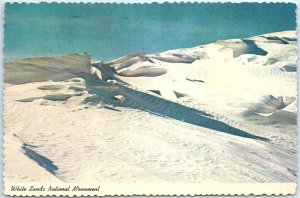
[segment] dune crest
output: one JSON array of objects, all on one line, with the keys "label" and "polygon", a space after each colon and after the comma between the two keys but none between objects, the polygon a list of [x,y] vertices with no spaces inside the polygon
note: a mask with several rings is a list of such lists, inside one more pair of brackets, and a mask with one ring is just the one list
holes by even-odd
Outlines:
[{"label": "dune crest", "polygon": [[13,152],[18,152],[16,159],[24,160],[27,165],[34,165],[45,180],[60,180],[64,182],[76,182],[86,180],[100,182],[170,182],[174,181],[191,182],[296,182],[296,127],[297,97],[296,37],[295,31],[286,31],[248,38],[226,40],[191,48],[172,50],[156,54],[147,54],[143,52],[136,52],[108,62],[98,61],[91,62],[91,57],[87,54],[73,54],[56,57],[37,57],[5,63],[5,89],[4,93],[5,149],[9,166],[17,171],[7,173],[9,179],[23,181],[14,174],[19,172],[27,176],[25,180],[39,181],[36,176],[31,177],[26,170],[13,162]]}]

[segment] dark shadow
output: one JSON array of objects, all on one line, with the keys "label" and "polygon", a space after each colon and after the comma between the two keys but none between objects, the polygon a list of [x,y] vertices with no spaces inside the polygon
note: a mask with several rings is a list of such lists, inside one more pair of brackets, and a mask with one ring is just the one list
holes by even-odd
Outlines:
[{"label": "dark shadow", "polygon": [[188,95],[174,91],[175,94],[177,98],[187,97],[186,96]]},{"label": "dark shadow", "polygon": [[261,36],[269,40],[274,43],[281,44],[288,44],[290,43],[276,36]]},{"label": "dark shadow", "polygon": [[122,112],[120,110],[107,106],[102,107],[104,108],[115,111],[120,112]]},{"label": "dark shadow", "polygon": [[288,41],[297,41],[297,38],[293,38],[283,37],[281,38]]},{"label": "dark shadow", "polygon": [[25,155],[36,162],[45,169],[52,174],[55,175],[55,171],[58,170],[58,167],[54,165],[52,161],[45,157],[39,154],[26,146],[26,144],[23,144],[22,148],[25,152]]},{"label": "dark shadow", "polygon": [[161,94],[159,90],[149,90],[149,91],[154,93],[158,95],[162,95]]},{"label": "dark shadow", "polygon": [[197,82],[206,83],[202,80],[196,79],[192,79],[186,78],[186,80],[193,82]]},{"label": "dark shadow", "polygon": [[60,86],[54,85],[44,85],[46,86],[42,86],[38,87],[38,89],[43,90],[59,90],[62,88]]},{"label": "dark shadow", "polygon": [[[5,81],[14,84],[20,84],[30,82],[36,82],[48,80],[58,81],[65,80],[75,77],[80,77],[85,79],[86,85],[86,90],[91,94],[83,101],[91,105],[97,105],[103,102],[115,110],[119,110],[115,107],[124,107],[148,112],[165,117],[214,130],[242,137],[267,141],[268,139],[248,133],[248,132],[235,128],[227,124],[217,120],[212,116],[202,111],[176,103],[145,93],[127,87],[127,85],[115,76],[116,72],[114,68],[107,66],[110,64],[118,64],[137,56],[145,58],[145,54],[141,52],[137,52],[108,63],[101,65],[94,64],[101,72],[101,76],[102,80],[90,74],[89,68],[86,66],[90,64],[90,57],[86,54],[81,55],[74,54],[57,57],[44,57],[36,59],[26,59],[18,61],[14,63],[6,64]],[[57,168],[51,161],[36,153],[24,145],[26,154],[48,170],[53,173]],[[56,94],[54,95],[45,95],[43,99],[58,101],[65,101],[75,95],[65,94]],[[247,49],[251,50],[257,54],[264,54],[265,52],[259,48],[251,41],[243,40],[248,45]],[[126,99],[122,101],[114,99],[116,95],[122,95]],[[178,57],[174,56],[175,59],[183,59],[185,62],[191,60],[187,57]],[[31,98],[23,100],[23,102],[29,102],[34,99]],[[106,80],[114,80],[109,83]],[[79,92],[77,95],[83,94]]]},{"label": "dark shadow", "polygon": [[[121,84],[115,84],[115,89],[105,89],[106,86],[112,86],[112,85],[91,76],[82,77],[85,78],[87,85],[87,89],[93,96],[86,98],[85,102],[95,106],[101,102],[103,102],[108,105],[111,105],[115,107],[123,107],[142,110],[152,113],[156,115],[160,115],[164,117],[171,118],[181,121],[199,126],[218,131],[242,137],[256,139],[265,141],[269,140],[266,138],[254,135],[249,133],[233,127],[227,124],[214,119],[212,116],[202,111],[188,107],[183,105],[159,98],[149,94],[133,90]],[[125,97],[125,101],[122,103],[112,98],[116,95],[121,95]]]},{"label": "dark shadow", "polygon": [[32,102],[37,99],[40,99],[42,97],[29,97],[31,98],[27,98],[18,100],[15,101],[22,102]]},{"label": "dark shadow", "polygon": [[246,39],[242,39],[242,41],[248,46],[242,50],[239,48],[233,50],[234,56],[235,57],[237,57],[244,54],[251,54],[260,55],[264,56],[268,54],[268,52],[258,47],[254,42],[254,41]]},{"label": "dark shadow", "polygon": [[286,72],[297,72],[297,65],[288,65],[284,66],[281,68],[279,69]]},{"label": "dark shadow", "polygon": [[47,95],[42,98],[44,99],[54,101],[65,101],[72,97],[74,95],[70,94],[56,94],[54,95]]}]

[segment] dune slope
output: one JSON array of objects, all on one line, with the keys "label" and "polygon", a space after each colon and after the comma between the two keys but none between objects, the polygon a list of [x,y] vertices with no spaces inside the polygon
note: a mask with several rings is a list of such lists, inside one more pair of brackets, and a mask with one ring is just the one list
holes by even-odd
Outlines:
[{"label": "dune slope", "polygon": [[[43,181],[80,182],[85,181],[94,182],[276,182],[296,182],[296,87],[297,83],[296,50],[296,34],[292,31],[275,33],[244,39],[233,39],[187,49],[172,50],[158,54],[134,53],[109,62],[91,62],[88,54],[74,54],[57,57],[32,58],[5,64],[4,118],[5,124],[4,162],[5,174],[5,182]],[[28,171],[27,166],[35,166],[37,171]],[[24,162],[21,166],[12,162],[19,159]]]}]

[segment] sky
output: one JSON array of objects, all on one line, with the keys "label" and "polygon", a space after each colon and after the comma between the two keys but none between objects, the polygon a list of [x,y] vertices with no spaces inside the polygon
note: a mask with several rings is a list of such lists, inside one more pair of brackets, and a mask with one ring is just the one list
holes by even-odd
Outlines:
[{"label": "sky", "polygon": [[283,3],[257,3],[223,4],[215,3],[209,4],[205,3],[169,4],[135,4],[131,5],[125,4],[62,4],[54,3],[26,4],[6,4],[5,8],[4,43],[4,58],[5,62],[23,58],[42,56],[52,56],[65,54],[86,52],[92,55],[92,59],[108,61],[133,52],[142,51],[149,53],[157,53],[171,49],[186,48],[232,38],[244,38],[261,34],[296,29],[296,5],[291,3],[287,4]]}]

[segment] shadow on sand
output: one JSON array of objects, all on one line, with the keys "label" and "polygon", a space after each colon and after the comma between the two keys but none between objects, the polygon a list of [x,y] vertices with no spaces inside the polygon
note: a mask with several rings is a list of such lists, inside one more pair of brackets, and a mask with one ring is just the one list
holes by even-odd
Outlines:
[{"label": "shadow on sand", "polygon": [[[266,138],[251,134],[242,130],[233,127],[227,124],[222,122],[215,119],[210,115],[202,111],[195,109],[176,103],[145,93],[134,90],[126,87],[121,84],[111,84],[100,80],[94,77],[88,76],[83,75],[87,84],[87,89],[92,96],[86,98],[85,102],[95,106],[101,102],[103,102],[108,105],[112,105],[115,107],[123,107],[145,111],[164,117],[171,118],[184,122],[203,127],[217,131],[246,138],[257,139],[257,140],[268,141]],[[125,97],[125,101],[121,102],[114,99],[114,95],[122,95]]]},{"label": "shadow on sand", "polygon": [[54,175],[55,175],[55,171],[59,169],[58,168],[56,165],[54,165],[52,161],[45,157],[39,154],[33,150],[29,148],[24,143],[22,147],[22,148],[25,152],[25,155],[29,157],[31,159],[38,163],[38,164],[44,168],[49,172]]},{"label": "shadow on sand", "polygon": [[[97,77],[90,74],[90,56],[86,53],[82,54],[73,54],[56,57],[46,57],[25,59],[10,63],[5,64],[5,83],[18,84],[50,80],[57,81],[67,80],[74,77],[80,77],[84,78],[87,85],[87,91],[92,95],[86,98],[84,102],[93,105],[97,105],[101,102],[116,107],[120,106],[133,109],[138,109],[142,111],[146,111],[154,114],[199,126],[218,131],[242,137],[255,139],[259,140],[268,141],[266,138],[254,135],[226,124],[215,119],[210,115],[196,109],[191,108],[145,93],[128,88],[120,80],[115,77],[116,72],[115,69],[104,64],[100,66],[96,64],[92,65],[101,71],[101,80]],[[53,174],[57,167],[52,164],[52,162],[29,149],[30,148],[24,147],[26,154],[37,162]],[[66,101],[71,95],[49,95],[44,98],[56,101]],[[115,95],[121,95],[125,97],[124,101],[115,100]],[[105,82],[109,79],[119,82],[118,84]],[[31,102],[35,98],[30,98],[22,102]],[[42,87],[42,89],[49,89],[49,87]],[[57,89],[57,87],[50,87],[50,89]],[[251,42],[246,45],[251,46]],[[129,56],[136,56],[134,54]],[[128,56],[124,58],[129,59]]]}]

